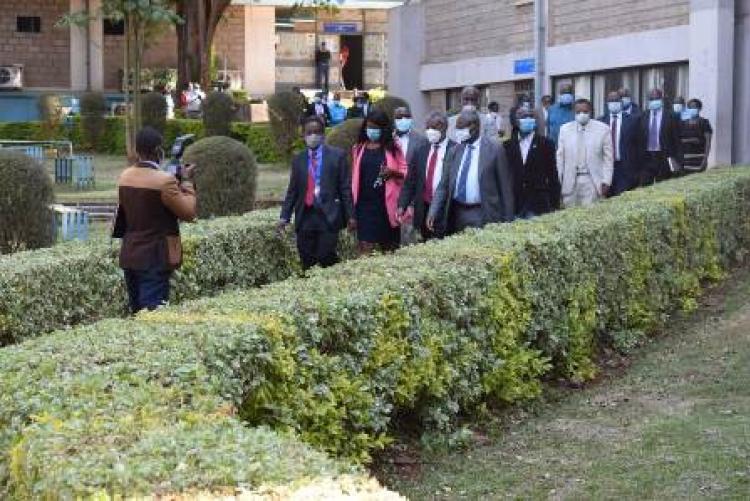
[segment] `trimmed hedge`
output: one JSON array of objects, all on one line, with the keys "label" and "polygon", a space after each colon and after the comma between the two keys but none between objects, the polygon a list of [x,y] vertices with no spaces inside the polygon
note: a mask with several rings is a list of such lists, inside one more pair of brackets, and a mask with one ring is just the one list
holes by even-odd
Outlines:
[{"label": "trimmed hedge", "polygon": [[559,376],[582,380],[595,376],[597,351],[604,347],[629,348],[660,328],[675,309],[692,309],[704,283],[716,281],[750,249],[750,170],[736,168],[693,176],[627,194],[587,209],[572,209],[509,225],[497,225],[379,257],[347,262],[329,269],[313,271],[307,279],[292,279],[255,290],[234,292],[144,314],[132,320],[110,320],[0,350],[0,485],[6,485],[10,496],[84,495],[104,491],[129,494],[232,486],[277,471],[272,464],[249,463],[245,448],[255,441],[237,421],[297,432],[306,442],[357,460],[367,460],[370,451],[386,443],[399,416],[418,418],[427,426],[448,429],[460,413],[473,413],[485,405],[514,402],[539,395],[543,377]]}]

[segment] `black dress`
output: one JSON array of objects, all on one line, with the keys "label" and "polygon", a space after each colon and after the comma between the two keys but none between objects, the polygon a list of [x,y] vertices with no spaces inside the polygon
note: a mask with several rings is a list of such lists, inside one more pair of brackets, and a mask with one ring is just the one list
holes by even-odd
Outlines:
[{"label": "black dress", "polygon": [[707,146],[705,135],[712,132],[712,128],[709,121],[701,116],[696,118],[680,121],[680,137],[682,145],[683,155],[683,164],[686,171],[691,172],[699,170],[704,160]]},{"label": "black dress", "polygon": [[385,182],[381,182],[376,188],[375,184],[380,173],[381,167],[385,162],[385,154],[383,148],[371,149],[365,148],[362,158],[360,168],[359,191],[357,203],[355,210],[357,223],[357,236],[359,241],[384,245],[392,245],[398,243],[400,236],[399,228],[391,228],[385,202]]}]

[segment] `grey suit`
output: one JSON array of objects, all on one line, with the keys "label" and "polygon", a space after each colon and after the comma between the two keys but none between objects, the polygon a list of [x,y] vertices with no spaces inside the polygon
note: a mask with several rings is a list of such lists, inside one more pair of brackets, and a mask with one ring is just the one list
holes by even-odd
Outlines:
[{"label": "grey suit", "polygon": [[408,147],[406,152],[404,152],[407,165],[410,163],[416,151],[420,150],[424,145],[428,144],[426,137],[422,134],[412,129],[407,133],[408,139]]},{"label": "grey suit", "polygon": [[[504,148],[496,141],[482,136],[479,148],[479,187],[482,225],[497,222],[509,221],[513,219],[515,206],[512,175],[509,167]],[[443,225],[451,233],[455,232],[450,223],[452,219],[451,214],[455,207],[454,196],[457,179],[466,146],[462,144],[449,150],[444,161],[444,169],[442,177],[429,211],[429,215],[435,222],[436,227]]]}]

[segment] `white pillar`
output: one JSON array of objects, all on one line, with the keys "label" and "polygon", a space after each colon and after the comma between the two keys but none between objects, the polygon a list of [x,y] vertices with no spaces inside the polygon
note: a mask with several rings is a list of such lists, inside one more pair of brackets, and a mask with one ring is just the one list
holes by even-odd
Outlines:
[{"label": "white pillar", "polygon": [[[96,14],[96,18],[91,20],[88,27],[88,39],[86,26],[70,26],[70,60],[71,90],[81,91],[86,90],[90,78],[91,90],[103,90],[103,69],[102,48],[103,38],[101,17],[98,16],[102,0],[89,0],[89,10],[92,16]],[[70,0],[70,12],[83,12],[86,8],[86,0]]]},{"label": "white pillar", "polygon": [[734,0],[690,0],[690,47],[689,76],[690,96],[699,98],[703,103],[703,115],[711,121],[714,130],[713,143],[709,160],[709,166],[732,163],[733,106],[734,36]]},{"label": "white pillar", "polygon": [[276,81],[275,44],[276,37],[275,30],[275,6],[246,6],[244,8],[245,17],[244,30],[244,39],[245,43],[244,52],[244,87],[251,96],[263,97],[274,93]]}]

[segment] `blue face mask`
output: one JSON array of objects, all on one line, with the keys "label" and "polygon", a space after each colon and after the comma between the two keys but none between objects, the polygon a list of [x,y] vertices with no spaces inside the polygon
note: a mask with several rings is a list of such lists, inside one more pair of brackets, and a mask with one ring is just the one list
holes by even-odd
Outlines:
[{"label": "blue face mask", "polygon": [[656,111],[661,109],[663,104],[661,99],[654,99],[649,101],[649,109],[653,111]]},{"label": "blue face mask", "polygon": [[366,130],[366,134],[369,140],[373,142],[379,142],[382,136],[382,129],[378,128],[373,128],[367,127]]},{"label": "blue face mask", "polygon": [[685,110],[688,115],[689,118],[692,119],[697,118],[699,115],[699,110],[696,108],[689,108]]},{"label": "blue face mask", "polygon": [[622,97],[622,105],[624,109],[629,109],[632,104],[632,101],[631,97],[627,96],[623,96],[625,97]]},{"label": "blue face mask", "polygon": [[537,125],[536,123],[536,119],[527,117],[528,118],[522,118],[518,120],[519,124],[519,129],[521,133],[525,135],[530,133],[535,130]]},{"label": "blue face mask", "polygon": [[398,132],[405,133],[410,131],[412,127],[413,123],[412,118],[400,118],[395,120],[395,126]]},{"label": "blue face mask", "polygon": [[561,94],[559,98],[559,103],[562,105],[570,105],[573,103],[574,99],[574,95],[569,93],[564,93],[566,94]]},{"label": "blue face mask", "polygon": [[623,107],[622,102],[618,101],[609,101],[607,104],[610,114],[617,114],[621,113]]}]

